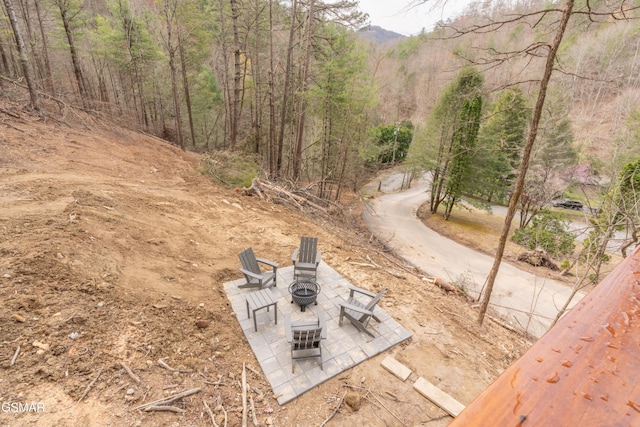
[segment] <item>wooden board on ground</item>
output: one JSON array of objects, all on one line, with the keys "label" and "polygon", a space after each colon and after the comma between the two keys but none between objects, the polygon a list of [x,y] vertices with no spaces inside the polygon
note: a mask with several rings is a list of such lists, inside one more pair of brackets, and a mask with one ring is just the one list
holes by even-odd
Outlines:
[{"label": "wooden board on ground", "polygon": [[454,417],[464,410],[465,406],[450,396],[428,381],[421,377],[414,383],[414,388],[421,394]]},{"label": "wooden board on ground", "polygon": [[411,373],[410,369],[403,365],[394,358],[388,355],[381,363],[382,367],[391,373],[399,378],[404,382],[409,377]]}]

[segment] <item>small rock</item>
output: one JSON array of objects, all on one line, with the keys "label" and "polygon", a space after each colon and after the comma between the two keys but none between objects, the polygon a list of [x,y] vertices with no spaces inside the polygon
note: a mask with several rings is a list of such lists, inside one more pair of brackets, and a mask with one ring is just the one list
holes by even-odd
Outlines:
[{"label": "small rock", "polygon": [[104,305],[104,301],[103,303],[102,301],[98,303],[97,306],[98,307],[103,307]]},{"label": "small rock", "polygon": [[50,347],[49,344],[38,342],[40,341],[34,341],[32,345],[42,350],[49,350]]},{"label": "small rock", "polygon": [[203,329],[207,328],[209,326],[209,322],[205,320],[199,320],[195,323],[198,328]]},{"label": "small rock", "polygon": [[127,388],[126,394],[129,395],[133,395],[135,391],[133,388],[129,388],[128,390]]},{"label": "small rock", "polygon": [[79,324],[83,324],[87,321],[86,320],[84,317],[80,316],[74,316],[69,320],[73,323]]},{"label": "small rock", "polygon": [[349,392],[345,397],[345,402],[348,407],[354,412],[356,412],[360,409],[361,405],[361,398],[360,394],[353,392]]},{"label": "small rock", "polygon": [[273,421],[272,417],[267,417],[265,420],[265,424],[268,425],[273,425]]},{"label": "small rock", "polygon": [[23,316],[17,313],[13,313],[12,316],[15,320],[21,323],[22,323],[26,322],[26,318]]},{"label": "small rock", "polygon": [[77,332],[73,332],[69,334],[68,337],[73,340],[77,339],[79,335]]},{"label": "small rock", "polygon": [[7,273],[4,273],[2,277],[6,279],[10,279],[11,277],[11,275]]},{"label": "small rock", "polygon": [[198,307],[203,308],[204,307],[204,303],[200,303],[198,306]]}]

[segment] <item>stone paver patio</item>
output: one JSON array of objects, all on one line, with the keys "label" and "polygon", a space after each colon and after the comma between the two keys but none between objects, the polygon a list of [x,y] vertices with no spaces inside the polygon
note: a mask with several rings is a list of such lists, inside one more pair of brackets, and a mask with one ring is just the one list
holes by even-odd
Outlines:
[{"label": "stone paver patio", "polygon": [[[277,287],[268,288],[277,302],[278,324],[274,324],[274,311],[272,306],[269,312],[265,309],[257,311],[257,321],[258,331],[254,331],[254,320],[247,317],[246,296],[257,289],[239,289],[238,285],[245,283],[244,278],[225,283],[224,288],[233,310],[253,351],[277,398],[278,403],[282,405],[316,386],[367,359],[372,357],[411,337],[410,333],[383,310],[385,299],[374,310],[381,323],[372,320],[369,326],[373,331],[375,338],[360,332],[345,318],[342,326],[338,325],[340,308],[338,302],[346,300],[349,294],[350,282],[325,263],[321,262],[318,269],[317,282],[321,287],[321,292],[317,299],[318,305],[308,305],[303,313],[297,304],[292,303],[288,288],[293,279],[293,266],[277,269]],[[292,321],[301,320],[312,321],[317,319],[318,310],[323,310],[326,316],[327,332],[327,339],[322,341],[323,371],[318,359],[296,360],[293,374],[289,343],[286,342],[284,320],[286,314],[290,314]]]}]

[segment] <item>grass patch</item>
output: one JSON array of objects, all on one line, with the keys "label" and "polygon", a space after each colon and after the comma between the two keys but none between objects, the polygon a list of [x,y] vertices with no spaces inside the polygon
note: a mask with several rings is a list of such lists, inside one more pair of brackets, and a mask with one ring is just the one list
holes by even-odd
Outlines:
[{"label": "grass patch", "polygon": [[217,182],[223,185],[234,188],[251,186],[252,180],[258,176],[260,171],[259,164],[256,156],[249,155],[245,153],[222,151],[216,151],[202,158],[201,165],[203,173],[211,177]]},{"label": "grass patch", "polygon": [[[419,212],[420,219],[430,228],[442,235],[450,238],[464,245],[489,255],[495,255],[505,218],[480,209],[466,207],[462,208],[455,206],[449,219],[445,221],[442,215],[432,215],[429,211],[428,205],[424,205]],[[526,249],[508,240],[505,254],[508,258],[515,259],[517,255]],[[510,236],[516,228],[512,224]]]}]

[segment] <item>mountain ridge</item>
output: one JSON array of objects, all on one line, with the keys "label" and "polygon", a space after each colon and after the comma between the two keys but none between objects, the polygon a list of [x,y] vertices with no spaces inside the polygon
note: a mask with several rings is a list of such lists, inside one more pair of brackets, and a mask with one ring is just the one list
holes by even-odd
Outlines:
[{"label": "mountain ridge", "polygon": [[379,44],[384,44],[390,41],[402,38],[406,38],[407,36],[398,33],[390,30],[388,30],[376,25],[368,25],[358,30],[357,34],[362,38],[368,40],[375,42]]}]

